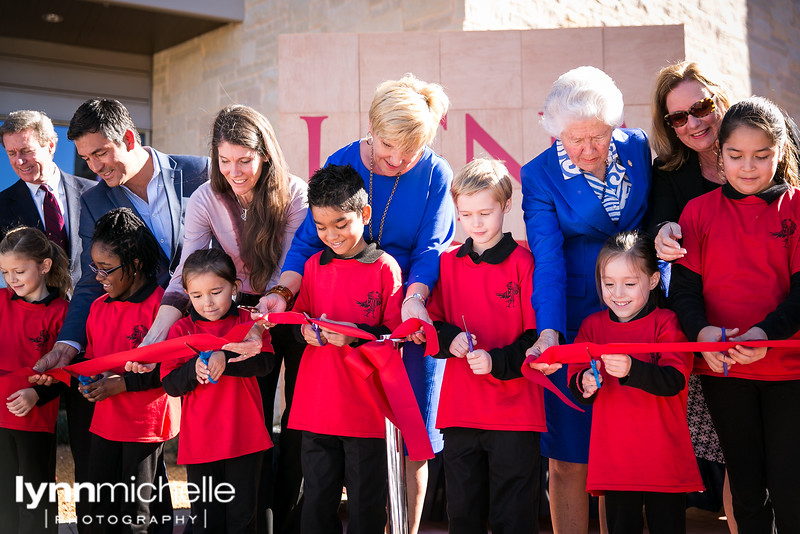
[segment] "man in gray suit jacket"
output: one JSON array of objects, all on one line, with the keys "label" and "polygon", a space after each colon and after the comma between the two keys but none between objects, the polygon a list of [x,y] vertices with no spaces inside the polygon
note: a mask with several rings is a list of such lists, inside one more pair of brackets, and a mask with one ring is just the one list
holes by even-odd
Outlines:
[{"label": "man in gray suit jacket", "polygon": [[27,110],[13,111],[0,127],[0,140],[9,158],[10,164],[20,179],[0,193],[0,240],[12,228],[23,225],[37,228],[47,233],[45,221],[45,201],[47,193],[42,187],[47,187],[57,204],[63,220],[65,241],[61,243],[70,261],[70,272],[74,288],[81,276],[81,260],[82,243],[79,235],[80,221],[80,196],[98,182],[74,176],[58,168],[53,159],[58,139],[51,120],[43,112]]}]

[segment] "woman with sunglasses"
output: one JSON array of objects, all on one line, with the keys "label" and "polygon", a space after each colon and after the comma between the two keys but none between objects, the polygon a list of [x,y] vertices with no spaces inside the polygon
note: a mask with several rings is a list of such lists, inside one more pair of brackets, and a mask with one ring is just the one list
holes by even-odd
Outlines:
[{"label": "woman with sunglasses", "polygon": [[677,221],[685,205],[693,198],[717,188],[725,181],[719,169],[716,146],[717,133],[723,116],[729,105],[728,96],[723,88],[706,77],[697,63],[684,61],[664,68],[658,74],[652,103],[653,121],[651,144],[657,156],[653,168],[653,178],[647,227],[656,238],[656,247],[659,259],[672,262],[686,254],[679,242],[681,231]]},{"label": "woman with sunglasses", "polygon": [[[656,235],[655,243],[665,287],[669,288],[670,262],[683,257],[686,251],[681,247],[682,230],[677,222],[686,204],[694,198],[720,187],[726,181],[718,163],[717,134],[723,117],[729,106],[728,96],[724,88],[709,79],[697,63],[685,61],[664,67],[657,76],[652,103],[653,123],[651,144],[657,156],[653,166],[653,179],[650,200],[650,209],[645,227],[652,235]],[[720,505],[720,482],[724,468],[724,457],[706,405],[699,379],[693,374],[689,379],[688,418],[694,450],[700,464],[707,492],[695,502],[691,496],[688,503],[717,511]],[[721,496],[731,533],[738,532],[733,516],[731,496],[726,473]]]}]

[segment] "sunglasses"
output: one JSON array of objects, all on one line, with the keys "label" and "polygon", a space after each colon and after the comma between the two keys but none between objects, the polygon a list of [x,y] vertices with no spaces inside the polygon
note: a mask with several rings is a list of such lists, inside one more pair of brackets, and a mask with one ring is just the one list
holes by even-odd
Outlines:
[{"label": "sunglasses", "polygon": [[89,266],[93,273],[100,275],[100,276],[103,279],[107,278],[110,274],[119,269],[122,268],[122,264],[113,268],[106,270],[100,269],[92,262]]},{"label": "sunglasses", "polygon": [[688,111],[678,111],[665,115],[664,118],[667,124],[674,128],[682,127],[687,123],[690,115],[699,118],[705,117],[717,109],[712,96],[698,101],[691,105]]}]

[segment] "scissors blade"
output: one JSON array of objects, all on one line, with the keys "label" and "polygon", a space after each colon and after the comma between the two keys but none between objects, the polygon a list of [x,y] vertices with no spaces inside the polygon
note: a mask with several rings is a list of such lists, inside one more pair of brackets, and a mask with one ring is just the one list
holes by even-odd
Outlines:
[{"label": "scissors blade", "polygon": [[[725,353],[723,353],[723,374],[726,378],[728,375],[728,365],[726,359]],[[723,327],[725,326],[721,327],[721,339],[722,343],[727,341],[725,327]]]},{"label": "scissors blade", "polygon": [[203,352],[198,349],[190,344],[185,342],[184,344],[194,352],[198,355],[199,355]]},{"label": "scissors blade", "polygon": [[464,315],[462,315],[462,320],[464,328],[465,333],[467,337],[468,346],[469,352],[473,352],[474,350],[474,345],[472,339],[471,333],[467,327]]}]

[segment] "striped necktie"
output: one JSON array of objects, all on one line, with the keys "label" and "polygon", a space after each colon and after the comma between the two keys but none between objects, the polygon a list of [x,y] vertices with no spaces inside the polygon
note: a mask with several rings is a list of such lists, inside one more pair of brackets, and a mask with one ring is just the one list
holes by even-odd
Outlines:
[{"label": "striped necktie", "polygon": [[58,203],[49,186],[44,184],[39,187],[45,194],[43,205],[44,221],[46,234],[49,240],[58,245],[66,252],[69,252],[68,243],[68,239],[63,216]]}]

